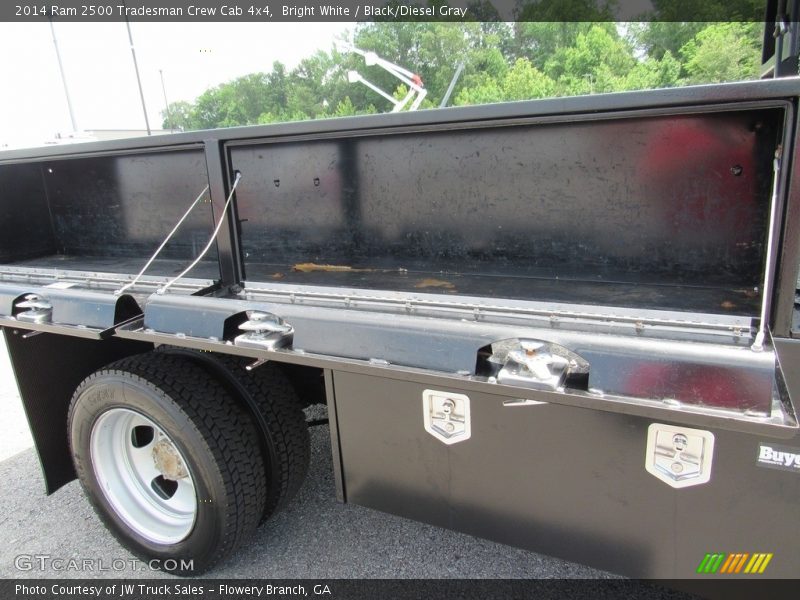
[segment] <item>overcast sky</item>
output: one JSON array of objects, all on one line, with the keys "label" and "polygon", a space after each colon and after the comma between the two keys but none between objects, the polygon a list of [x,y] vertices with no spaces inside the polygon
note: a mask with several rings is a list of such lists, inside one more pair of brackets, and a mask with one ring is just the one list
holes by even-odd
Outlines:
[{"label": "overcast sky", "polygon": [[[158,70],[163,69],[168,101],[193,100],[207,88],[251,72],[270,70],[273,61],[279,60],[291,68],[318,49],[329,50],[338,36],[353,27],[344,23],[209,23],[135,23],[131,25],[151,128],[160,128],[164,102]],[[125,23],[56,23],[55,27],[78,129],[145,129]],[[0,23],[0,145],[37,146],[54,137],[56,133],[68,134],[72,129],[49,25],[45,23]]]}]

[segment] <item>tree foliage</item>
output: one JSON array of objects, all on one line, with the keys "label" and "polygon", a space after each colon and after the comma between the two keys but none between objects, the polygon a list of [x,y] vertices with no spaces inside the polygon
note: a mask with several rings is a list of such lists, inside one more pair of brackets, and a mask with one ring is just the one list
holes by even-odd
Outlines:
[{"label": "tree foliage", "polygon": [[[416,21],[408,22],[379,21],[359,24],[346,42],[362,50],[371,51],[420,75],[429,94],[421,108],[438,107],[460,63],[464,67],[449,104],[463,105],[729,81],[755,78],[758,74],[762,25],[756,22],[697,22],[657,21],[620,25],[610,21],[613,0],[562,0],[558,2],[530,1],[520,4],[520,10],[536,21],[503,23],[489,1],[478,0],[471,5],[483,21],[461,22]],[[340,47],[304,58],[293,70],[276,61],[269,72],[250,74],[206,90],[193,102],[174,102],[163,113],[164,127],[187,130],[387,112],[392,104],[364,85],[347,81],[351,69],[396,98],[406,93],[397,79],[378,66],[366,66],[363,56]],[[750,19],[758,0],[724,0],[738,14]],[[693,3],[701,19],[719,9],[723,0]],[[687,0],[652,0],[656,10],[666,13]],[[583,21],[558,20],[575,13],[582,14]]]},{"label": "tree foliage", "polygon": [[687,80],[692,83],[720,82],[754,78],[758,76],[759,60],[758,48],[761,30],[753,23],[715,23],[699,31],[695,37],[684,45],[680,51],[684,59],[684,65],[687,75]]}]

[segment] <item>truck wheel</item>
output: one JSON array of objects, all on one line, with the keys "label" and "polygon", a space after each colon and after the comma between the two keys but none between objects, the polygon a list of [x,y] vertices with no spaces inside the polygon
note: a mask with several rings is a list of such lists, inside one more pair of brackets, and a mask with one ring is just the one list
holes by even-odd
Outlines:
[{"label": "truck wheel", "polygon": [[203,369],[215,374],[220,382],[227,384],[231,392],[241,397],[249,407],[260,428],[260,439],[264,460],[267,489],[262,522],[287,505],[301,487],[308,472],[310,459],[310,442],[308,429],[300,400],[295,387],[277,363],[269,362],[249,372],[244,368],[254,360],[221,354],[204,352],[171,346],[161,346],[155,352],[185,358],[201,365]]},{"label": "truck wheel", "polygon": [[231,552],[256,529],[263,511],[266,497],[265,471],[253,421],[215,378],[194,364],[178,356],[150,353],[123,359],[91,375],[78,388],[73,397],[68,416],[71,451],[78,478],[97,513],[119,541],[144,560],[159,559],[151,565],[182,575],[199,575]]},{"label": "truck wheel", "polygon": [[267,433],[264,446],[266,473],[268,485],[266,502],[262,519],[266,520],[275,512],[285,507],[300,489],[308,472],[310,460],[310,438],[301,402],[293,385],[277,364],[270,362],[249,372],[244,368],[251,360],[222,355],[221,360],[253,402]]}]

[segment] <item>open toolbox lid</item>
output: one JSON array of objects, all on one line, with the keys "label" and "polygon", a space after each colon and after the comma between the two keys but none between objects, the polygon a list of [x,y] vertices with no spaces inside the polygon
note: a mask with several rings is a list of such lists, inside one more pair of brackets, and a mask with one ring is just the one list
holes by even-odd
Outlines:
[{"label": "open toolbox lid", "polygon": [[231,166],[244,175],[236,194],[247,283],[260,288],[287,285],[430,294],[683,312],[689,322],[697,315],[733,315],[760,319],[770,243],[777,231],[770,229],[776,182],[784,175],[775,169],[775,159],[792,119],[790,102],[769,102],[568,115],[516,120],[511,127],[488,119],[460,128],[436,128],[327,139],[252,139],[228,144]]}]

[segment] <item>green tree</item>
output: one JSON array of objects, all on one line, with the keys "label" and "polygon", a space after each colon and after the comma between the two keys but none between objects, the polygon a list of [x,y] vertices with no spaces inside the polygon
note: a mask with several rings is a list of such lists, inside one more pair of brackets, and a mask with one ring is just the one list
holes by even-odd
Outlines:
[{"label": "green tree", "polygon": [[334,111],[334,115],[338,117],[353,116],[357,114],[357,112],[348,95],[348,97],[338,103]]},{"label": "green tree", "polygon": [[454,104],[459,105],[480,104],[507,101],[525,100],[552,96],[556,88],[555,82],[539,70],[527,58],[520,58],[505,72],[505,76],[501,79],[486,77],[482,83],[465,88],[457,95]]},{"label": "green tree", "polygon": [[163,129],[184,131],[193,128],[192,119],[193,104],[185,101],[177,101],[169,104],[166,109],[161,111]]},{"label": "green tree", "polygon": [[[502,93],[498,84],[504,79],[509,67],[507,56],[501,49],[502,44],[500,38],[495,32],[485,33],[473,42],[472,48],[462,59],[464,69],[455,88],[455,98],[460,92],[464,92],[461,104],[472,104],[502,101]],[[473,97],[473,101],[465,101],[469,97]],[[452,99],[451,103],[460,103]]]},{"label": "green tree", "polygon": [[676,21],[655,21],[634,23],[629,26],[629,36],[636,46],[650,58],[660,59],[668,52],[675,56],[680,56],[680,49],[697,35],[709,23],[697,21],[686,22]]},{"label": "green tree", "polygon": [[[274,85],[275,79],[274,74],[255,73],[244,76],[206,91],[197,99],[193,113],[193,124],[198,128],[226,127],[257,123],[262,113],[267,112],[275,102],[270,96],[282,96],[278,103],[285,105],[285,95]],[[281,64],[277,71],[278,76],[286,77]]]},{"label": "green tree", "polygon": [[760,23],[716,23],[707,26],[681,48],[680,52],[684,60],[684,68],[688,76],[687,81],[691,83],[712,83],[757,78],[760,65],[760,56],[758,42],[760,35]]},{"label": "green tree", "polygon": [[[757,77],[761,28],[753,22],[675,22],[676,11],[688,9],[687,0],[653,0],[653,5],[663,21],[619,25],[609,20],[616,3],[612,0],[520,0],[516,10],[535,22],[502,23],[490,0],[472,2],[485,22],[363,22],[342,39],[422,76],[428,95],[420,108],[437,107],[460,62],[465,68],[455,88],[452,104],[462,105],[659,87]],[[277,61],[268,72],[250,74],[206,90],[194,103],[173,103],[163,115],[164,126],[193,129],[384,112],[391,110],[391,104],[366,86],[348,81],[347,73],[353,69],[385,91],[405,95],[405,89],[395,77],[376,65],[367,65],[362,55],[339,47],[304,58],[291,70]],[[726,7],[722,0],[709,0],[696,10],[704,19]],[[728,9],[745,16],[757,0],[730,0]],[[562,20],[572,13],[579,14],[585,21]]]},{"label": "green tree", "polygon": [[639,90],[672,87],[680,83],[681,63],[668,50],[660,59],[650,58],[637,63],[631,71],[617,81],[617,90]]},{"label": "green tree", "polygon": [[613,23],[593,24],[587,32],[578,34],[574,45],[557,50],[545,65],[545,72],[557,82],[560,94],[569,95],[615,91],[620,88],[620,82],[637,64],[631,44],[620,36]]},{"label": "green tree", "polygon": [[[681,49],[704,29],[715,22],[733,22],[737,21],[754,23],[763,20],[765,11],[765,0],[705,0],[701,2],[694,0],[652,0],[653,10],[643,15],[643,22],[631,24],[630,29],[631,37],[638,49],[651,58],[660,59],[669,51],[675,58],[680,56]],[[687,72],[682,68],[680,77],[687,77]]]},{"label": "green tree", "polygon": [[548,59],[561,49],[573,46],[579,34],[587,32],[597,22],[613,22],[613,9],[616,4],[615,0],[519,0],[516,12],[518,16],[514,26],[513,58],[524,57],[530,59],[538,69],[543,70]]},{"label": "green tree", "polygon": [[293,112],[304,112],[312,118],[318,118],[326,115],[327,85],[331,77],[338,76],[337,66],[332,56],[325,52],[319,51],[312,56],[302,60],[299,64],[287,77],[287,89],[285,95],[286,110]]},{"label": "green tree", "polygon": [[503,83],[504,100],[511,101],[546,97],[554,95],[555,90],[555,82],[549,77],[540,71],[527,59],[519,58],[507,73]]},{"label": "green tree", "polygon": [[588,32],[594,24],[590,22],[518,22],[514,26],[513,58],[525,57],[531,60],[536,67],[543,71],[547,62],[559,51],[574,46],[579,35]]},{"label": "green tree", "polygon": [[500,102],[504,101],[504,91],[502,87],[502,82],[486,73],[483,77],[475,76],[473,77],[470,85],[464,87],[457,93],[453,102],[454,105],[465,105],[486,104]]}]

